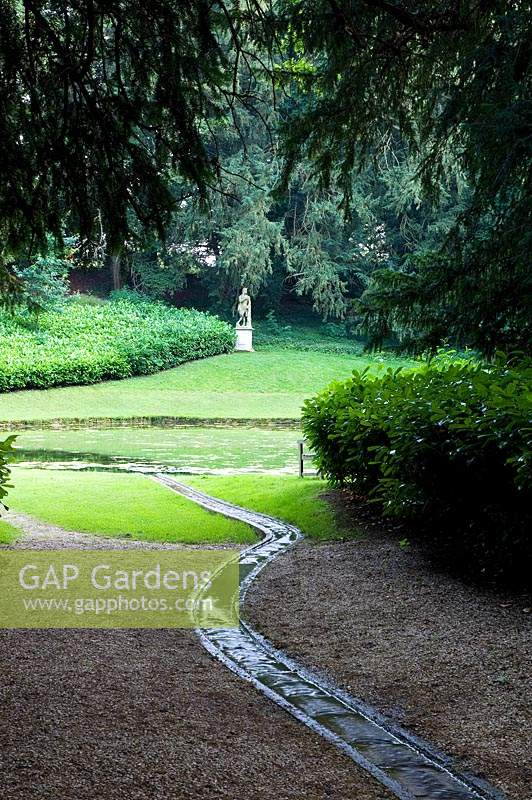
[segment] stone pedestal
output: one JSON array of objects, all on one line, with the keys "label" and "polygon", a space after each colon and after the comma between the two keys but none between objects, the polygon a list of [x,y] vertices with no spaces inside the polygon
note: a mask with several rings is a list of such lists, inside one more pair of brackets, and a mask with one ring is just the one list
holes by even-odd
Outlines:
[{"label": "stone pedestal", "polygon": [[250,352],[253,351],[252,340],[253,332],[253,328],[250,326],[243,327],[236,327],[236,338],[235,351],[246,351]]}]

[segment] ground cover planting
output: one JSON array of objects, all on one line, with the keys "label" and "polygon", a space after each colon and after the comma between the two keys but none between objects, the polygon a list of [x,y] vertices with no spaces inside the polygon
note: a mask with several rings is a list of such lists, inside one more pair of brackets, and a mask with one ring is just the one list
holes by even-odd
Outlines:
[{"label": "ground cover planting", "polygon": [[109,302],[91,303],[75,297],[68,299],[62,309],[46,311],[37,316],[20,310],[13,314],[8,311],[0,312],[0,392],[29,388],[47,388],[58,385],[89,384],[100,381],[156,372],[188,361],[233,350],[234,334],[231,327],[212,315],[188,309],[177,309],[142,298],[133,293],[123,292],[114,294]]}]

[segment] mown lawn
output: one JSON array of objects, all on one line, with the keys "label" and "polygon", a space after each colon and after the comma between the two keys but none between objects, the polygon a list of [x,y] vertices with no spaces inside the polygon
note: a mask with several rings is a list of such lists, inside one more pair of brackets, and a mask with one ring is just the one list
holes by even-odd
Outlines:
[{"label": "mown lawn", "polygon": [[[140,540],[197,544],[232,543],[244,544],[256,541],[256,536],[248,526],[207,511],[145,476],[125,474],[24,469],[15,467],[13,471],[14,488],[9,493],[10,508],[66,529],[109,536],[126,536]],[[323,495],[327,488],[326,484],[318,479],[263,475],[240,475],[236,476],[180,476],[180,480],[204,492],[257,511],[278,517],[299,527],[304,534],[315,540],[327,540],[357,536],[357,531],[348,529],[339,520]],[[5,522],[0,520],[0,543],[9,543],[17,532]]]},{"label": "mown lawn", "polygon": [[355,530],[346,528],[345,523],[340,521],[323,495],[327,490],[327,484],[322,480],[311,478],[302,479],[292,476],[246,475],[235,477],[204,476],[185,476],[180,480],[203,492],[229,501],[250,509],[277,517],[295,525],[306,535],[313,539],[322,540],[353,538],[360,534]]},{"label": "mown lawn", "polygon": [[9,506],[12,510],[23,512],[41,520],[75,531],[113,536],[129,536],[138,540],[196,544],[235,543],[242,544],[255,541],[256,537],[252,530],[246,525],[206,511],[145,476],[138,475],[92,472],[75,472],[14,468],[12,476],[14,487],[9,494]]},{"label": "mown lawn", "polygon": [[368,365],[374,370],[387,366],[412,366],[414,362],[390,357],[281,350],[269,350],[263,352],[227,354],[185,364],[174,369],[147,376],[90,385],[14,392],[0,395],[0,421],[44,420],[59,418],[114,418],[170,416],[196,418],[283,418],[298,419],[303,401],[333,381],[345,379],[353,369],[362,369]]},{"label": "mown lawn", "polygon": [[10,544],[19,534],[20,532],[15,528],[8,523],[1,519],[0,520],[0,545]]}]

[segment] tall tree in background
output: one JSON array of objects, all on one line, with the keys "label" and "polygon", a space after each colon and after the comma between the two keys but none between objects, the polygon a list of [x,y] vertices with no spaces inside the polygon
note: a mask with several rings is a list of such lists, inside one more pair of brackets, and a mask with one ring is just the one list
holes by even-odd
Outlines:
[{"label": "tall tree in background", "polygon": [[424,195],[437,203],[451,163],[457,162],[471,186],[471,195],[444,245],[432,256],[410,261],[399,271],[384,270],[376,274],[360,305],[367,328],[377,343],[395,330],[412,350],[433,347],[446,335],[490,353],[497,347],[527,347],[531,336],[529,254],[531,250],[530,153],[532,112],[530,95],[531,7],[526,1],[449,2],[444,0],[430,2],[365,0],[281,0],[277,5],[277,23],[293,53],[297,54],[299,75],[306,75],[307,91],[304,101],[293,108],[285,128],[286,177],[302,157],[311,157],[326,183],[338,165],[343,176],[344,204],[349,211],[352,194],[351,172],[372,159],[383,141],[396,130],[419,159],[419,171]]},{"label": "tall tree in background", "polygon": [[134,286],[147,293],[170,298],[193,274],[208,293],[210,304],[228,313],[237,288],[243,281],[258,299],[257,309],[278,311],[280,302],[290,293],[301,295],[312,303],[316,311],[326,317],[352,316],[351,303],[367,287],[370,275],[379,267],[397,267],[404,255],[440,246],[461,207],[461,198],[467,188],[458,171],[452,169],[441,188],[441,202],[436,210],[423,199],[417,161],[397,135],[384,139],[372,162],[351,178],[351,214],[348,219],[341,211],[342,194],[337,175],[326,186],[322,185],[310,160],[301,160],[292,171],[284,192],[276,191],[283,168],[278,130],[281,119],[291,112],[284,107],[297,104],[299,90],[296,80],[276,101],[272,74],[254,64],[240,64],[234,86],[243,88],[247,103],[227,109],[225,115],[208,125],[209,143],[215,143],[219,175],[216,190],[209,190],[207,208],[201,208],[199,191],[176,176],[171,188],[175,196],[181,198],[163,239],[152,236],[143,244],[132,242],[127,254]]},{"label": "tall tree in background", "polygon": [[0,0],[0,138],[3,146],[0,167],[0,253],[4,266],[14,255],[45,242],[47,232],[60,237],[65,219],[87,241],[100,225],[105,232],[108,250],[118,277],[118,258],[131,229],[131,216],[146,228],[163,230],[174,202],[167,178],[176,169],[196,186],[203,197],[215,174],[215,164],[198,126],[206,116],[216,117],[230,78],[226,73],[226,60],[215,32],[224,33],[224,17],[220,6],[199,0],[141,2],[137,0],[84,0],[77,2],[50,0]]},{"label": "tall tree in background", "polygon": [[[163,239],[171,229],[187,241],[174,241],[174,261],[206,244],[217,252],[217,268],[231,281],[241,274],[260,287],[278,264],[287,284],[309,295],[322,313],[344,313],[350,299],[367,286],[356,311],[376,344],[395,332],[409,349],[433,348],[447,336],[491,354],[496,347],[526,347],[530,341],[530,201],[530,4],[526,2],[430,0],[276,0],[150,2],[111,0],[0,0],[0,130],[4,156],[0,166],[0,279],[11,292],[13,257],[45,243],[48,232],[59,238],[64,225],[88,244],[102,230],[115,281],[119,284],[123,255],[137,251],[139,241]],[[280,119],[282,150],[263,143],[255,129],[264,117]],[[274,114],[264,112],[266,78],[276,99]],[[344,224],[334,210],[339,204],[348,215]],[[190,235],[189,222],[207,236]],[[284,160],[284,181],[275,181]],[[210,217],[199,217],[210,200]],[[214,184],[224,201],[211,194]]]},{"label": "tall tree in background", "polygon": [[202,208],[199,192],[176,177],[173,190],[181,199],[163,240],[152,239],[148,247],[132,249],[130,259],[134,285],[148,293],[168,295],[185,284],[187,273],[198,276],[210,293],[212,303],[228,311],[228,305],[233,303],[236,288],[244,282],[255,296],[266,288],[266,293],[279,297],[290,291],[307,296],[320,314],[342,316],[346,306],[342,288],[351,283],[351,273],[359,271],[352,223],[346,221],[339,207],[342,196],[336,188],[320,188],[309,164],[301,164],[291,178],[288,190],[281,198],[274,195],[282,170],[277,131],[280,113],[276,106],[271,76],[255,62],[251,71],[247,65],[241,65],[236,76],[236,87],[244,86],[248,101],[238,108],[231,108],[209,133],[215,143],[219,174],[217,188],[208,192],[208,209]]}]

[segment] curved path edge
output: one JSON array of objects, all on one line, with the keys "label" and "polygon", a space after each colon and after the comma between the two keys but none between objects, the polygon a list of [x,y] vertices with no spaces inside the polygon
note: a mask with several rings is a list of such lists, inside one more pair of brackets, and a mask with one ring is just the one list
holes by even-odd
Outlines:
[{"label": "curved path edge", "polygon": [[[203,646],[218,660],[240,677],[251,683],[263,694],[311,729],[333,743],[401,800],[503,800],[502,794],[480,779],[453,769],[452,760],[427,743],[384,717],[376,710],[341,690],[327,679],[311,671],[275,647],[245,622],[241,620],[239,629],[220,628],[212,629],[197,628],[196,632]],[[265,566],[303,538],[303,534],[295,527],[276,518],[247,509],[203,493],[177,481],[166,474],[157,474],[154,479],[206,509],[246,523],[259,532],[262,539],[234,556],[239,559],[241,571],[240,587],[237,601],[242,602],[251,583]]]}]

